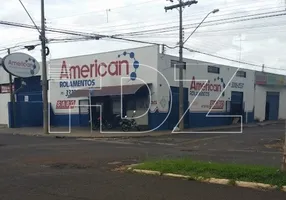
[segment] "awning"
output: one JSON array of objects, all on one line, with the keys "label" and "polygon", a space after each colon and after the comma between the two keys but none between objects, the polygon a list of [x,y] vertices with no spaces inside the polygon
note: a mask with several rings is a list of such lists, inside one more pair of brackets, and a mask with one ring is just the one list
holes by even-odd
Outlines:
[{"label": "awning", "polygon": [[88,97],[89,95],[92,96],[118,96],[122,94],[125,95],[131,94],[135,94],[139,89],[145,86],[148,86],[145,84],[134,84],[130,85],[114,86],[109,86],[98,88],[87,88],[75,90],[69,97],[69,98]]}]

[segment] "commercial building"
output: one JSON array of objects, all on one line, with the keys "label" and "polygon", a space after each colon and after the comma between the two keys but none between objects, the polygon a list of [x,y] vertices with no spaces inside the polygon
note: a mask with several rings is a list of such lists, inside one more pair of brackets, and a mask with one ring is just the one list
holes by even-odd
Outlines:
[{"label": "commercial building", "polygon": [[[132,110],[136,110],[137,123],[149,129],[173,129],[179,121],[178,101],[179,89],[178,75],[179,71],[178,58],[173,56],[160,53],[157,45],[139,48],[52,60],[48,64],[49,84],[50,122],[51,126],[89,126],[90,110],[92,110],[92,117],[98,116],[101,110],[104,116],[111,119],[114,114],[131,115]],[[227,125],[233,123],[234,116],[242,116],[243,123],[250,123],[256,121],[286,119],[286,108],[284,104],[286,100],[286,80],[284,76],[231,67],[213,63],[188,59],[184,59],[184,103],[185,113],[184,122],[185,128]],[[42,125],[42,99],[40,71],[35,77],[21,79],[16,77],[14,83],[16,101],[16,124],[21,127]],[[8,110],[9,94],[7,87],[8,74],[1,68],[0,91],[0,109],[3,113],[0,118],[0,124],[11,124],[11,103]]]}]

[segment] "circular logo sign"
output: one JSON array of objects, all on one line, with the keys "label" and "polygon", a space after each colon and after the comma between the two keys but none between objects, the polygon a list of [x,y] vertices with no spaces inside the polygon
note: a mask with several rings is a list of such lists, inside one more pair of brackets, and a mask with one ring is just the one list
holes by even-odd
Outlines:
[{"label": "circular logo sign", "polygon": [[40,68],[40,66],[36,59],[29,55],[24,53],[13,53],[3,58],[2,63],[3,66],[6,71],[11,74],[15,76],[24,78],[26,77],[30,77],[35,75],[39,72]]}]

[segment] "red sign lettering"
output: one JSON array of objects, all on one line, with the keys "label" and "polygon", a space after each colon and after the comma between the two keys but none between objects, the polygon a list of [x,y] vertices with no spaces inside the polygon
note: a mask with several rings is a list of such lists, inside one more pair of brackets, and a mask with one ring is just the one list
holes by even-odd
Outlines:
[{"label": "red sign lettering", "polygon": [[60,79],[73,79],[90,78],[94,78],[99,76],[103,77],[107,75],[114,76],[121,76],[124,72],[124,75],[129,75],[129,63],[127,60],[113,61],[109,63],[107,63],[101,62],[99,65],[97,60],[95,60],[93,64],[87,65],[85,64],[81,66],[78,65],[67,67],[66,61],[63,61],[62,64],[61,70]]},{"label": "red sign lettering", "polygon": [[222,100],[218,100],[214,106],[215,100],[211,100],[210,103],[210,107],[211,109],[213,105],[213,109],[223,109],[224,107],[224,101]]},{"label": "red sign lettering", "polygon": [[[4,84],[6,85],[0,85],[0,93],[10,93],[10,85],[8,84]],[[14,92],[14,85],[12,85],[12,89]]]},{"label": "red sign lettering", "polygon": [[198,91],[202,90],[203,91],[208,91],[221,92],[221,86],[222,88],[221,84],[217,84],[213,83],[215,84],[210,83],[210,82],[209,80],[206,84],[205,81],[198,82],[196,81],[194,76],[193,76],[190,86],[190,90],[194,90]]},{"label": "red sign lettering", "polygon": [[56,109],[70,109],[68,108],[73,109],[75,106],[76,100],[58,100],[56,104]]}]

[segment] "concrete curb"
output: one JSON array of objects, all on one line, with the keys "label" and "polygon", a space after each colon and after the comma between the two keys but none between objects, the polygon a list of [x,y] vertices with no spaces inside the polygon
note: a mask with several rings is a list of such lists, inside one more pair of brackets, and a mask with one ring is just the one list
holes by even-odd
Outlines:
[{"label": "concrete curb", "polygon": [[162,173],[158,171],[146,170],[134,169],[131,171],[144,174],[153,175],[161,175]]},{"label": "concrete curb", "polygon": [[211,178],[209,179],[204,179],[206,180],[203,179],[200,181],[204,182],[211,183],[215,184],[228,185],[230,184],[230,180],[228,179],[221,179]]},{"label": "concrete curb", "polygon": [[[173,135],[178,134],[176,135],[186,134],[179,131],[178,132],[166,131],[165,131],[161,133],[155,133],[154,135],[154,132],[141,134],[140,133],[136,134],[130,134],[126,133],[125,135],[109,135],[109,133],[99,134],[87,134],[83,135],[77,134],[63,134],[51,133],[47,135],[45,135],[39,132],[31,132],[27,133],[19,132],[19,130],[16,130],[11,132],[11,130],[6,132],[5,131],[0,129],[0,134],[6,134],[17,135],[39,137],[61,138],[71,138],[75,139],[86,138],[118,138],[122,139],[135,138],[156,137],[164,136],[169,135]],[[235,128],[239,128],[240,124],[238,125],[232,125],[220,127],[215,127],[195,128],[190,130],[191,133],[197,133],[205,131],[221,131],[230,129]],[[276,124],[284,123],[284,121],[274,121],[272,122],[263,122],[247,124],[243,124],[244,129],[245,128],[250,128],[262,126],[266,126]]]},{"label": "concrete curb", "polygon": [[168,173],[164,173],[161,175],[166,176],[177,178],[190,179],[192,178],[189,176],[182,175],[178,174]]},{"label": "concrete curb", "polygon": [[[109,139],[116,138],[122,139],[137,138],[156,137],[164,136],[169,135],[171,136],[173,134],[170,132],[166,134],[146,134],[142,135],[138,134],[128,135],[109,135],[106,133],[107,134],[97,135],[76,135],[64,134],[66,135],[61,134],[51,133],[46,135],[39,133],[24,133],[14,132],[12,133],[0,132],[0,134],[13,135],[25,136],[30,137],[40,137],[59,138],[63,138],[82,139],[96,139],[111,138]],[[175,134],[177,134],[176,132]]]},{"label": "concrete curb", "polygon": [[240,187],[243,187],[257,189],[275,189],[279,188],[277,186],[273,186],[269,184],[257,183],[251,182],[239,181],[235,181],[235,184]]},{"label": "concrete curb", "polygon": [[[176,178],[180,178],[182,179],[193,180],[208,183],[215,184],[228,185],[232,185],[240,187],[255,189],[263,189],[270,190],[279,189],[279,187],[277,186],[272,185],[268,184],[251,182],[239,181],[235,181],[228,179],[207,178],[199,177],[193,177],[185,175],[170,173],[164,173],[157,171],[147,170],[133,169],[132,167],[128,167],[128,170],[134,172],[142,174],[154,175],[161,176],[171,177]],[[286,192],[286,186],[284,186],[279,190]]]}]

